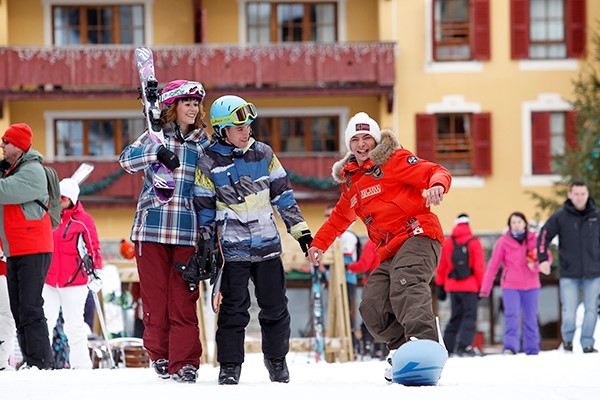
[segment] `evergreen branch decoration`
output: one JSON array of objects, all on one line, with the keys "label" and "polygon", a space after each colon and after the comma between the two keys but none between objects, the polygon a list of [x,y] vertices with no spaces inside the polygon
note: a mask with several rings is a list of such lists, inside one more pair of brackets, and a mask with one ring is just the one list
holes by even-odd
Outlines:
[{"label": "evergreen branch decoration", "polygon": [[324,178],[308,177],[302,176],[293,172],[294,171],[286,170],[288,176],[292,183],[304,186],[312,189],[321,190],[330,190],[336,188],[339,184],[333,181],[331,177]]},{"label": "evergreen branch decoration", "polygon": [[100,180],[83,185],[80,188],[80,195],[85,195],[94,194],[108,187],[114,183],[117,179],[125,173],[124,169],[119,168],[119,169],[111,174]]}]

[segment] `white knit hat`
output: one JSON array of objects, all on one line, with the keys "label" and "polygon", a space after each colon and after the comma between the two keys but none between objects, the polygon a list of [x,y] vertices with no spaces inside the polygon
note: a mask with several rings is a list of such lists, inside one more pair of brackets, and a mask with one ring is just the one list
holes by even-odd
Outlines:
[{"label": "white knit hat", "polygon": [[60,183],[60,191],[61,195],[70,199],[74,205],[77,203],[78,197],[80,193],[80,188],[76,181],[70,178],[64,178]]},{"label": "white knit hat", "polygon": [[376,121],[371,118],[364,112],[359,112],[352,117],[349,122],[345,132],[345,143],[348,149],[350,149],[350,142],[351,138],[357,134],[361,133],[365,133],[370,135],[375,139],[376,143],[379,143],[381,139],[381,132],[379,126]]}]

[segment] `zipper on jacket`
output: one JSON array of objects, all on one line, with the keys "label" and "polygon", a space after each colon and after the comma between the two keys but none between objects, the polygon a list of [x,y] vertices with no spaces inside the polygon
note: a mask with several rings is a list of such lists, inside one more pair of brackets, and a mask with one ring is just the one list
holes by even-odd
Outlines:
[{"label": "zipper on jacket", "polygon": [[227,172],[227,175],[231,185],[233,189],[237,196],[237,199],[240,203],[245,201],[244,200],[244,199],[239,192],[237,187],[234,182],[232,176],[230,172]]}]

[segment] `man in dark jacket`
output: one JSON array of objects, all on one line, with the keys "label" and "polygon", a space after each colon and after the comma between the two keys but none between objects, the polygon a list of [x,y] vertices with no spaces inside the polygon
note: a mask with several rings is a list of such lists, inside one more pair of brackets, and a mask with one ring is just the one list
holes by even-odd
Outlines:
[{"label": "man in dark jacket", "polygon": [[28,124],[19,123],[10,126],[3,135],[0,145],[4,155],[0,169],[0,235],[3,250],[7,257],[7,277],[11,311],[15,321],[19,346],[23,356],[25,368],[52,369],[52,357],[47,324],[43,309],[42,290],[53,252],[52,227],[49,214],[36,200],[48,205],[49,199],[46,176],[41,163],[43,158],[40,153],[31,148],[32,132]]},{"label": "man in dark jacket", "polygon": [[600,212],[596,207],[594,201],[589,196],[589,191],[585,182],[577,180],[571,184],[568,194],[568,198],[560,209],[551,216],[543,227],[539,235],[537,251],[540,263],[540,271],[549,271],[550,267],[546,251],[554,236],[559,235],[558,256],[559,260],[561,313],[562,321],[561,330],[563,341],[563,350],[568,351],[573,351],[573,340],[576,327],[576,312],[580,301],[579,294],[583,288],[584,317],[581,332],[580,342],[584,353],[594,353],[598,351],[594,348],[594,334],[597,318],[597,306],[600,289]]}]

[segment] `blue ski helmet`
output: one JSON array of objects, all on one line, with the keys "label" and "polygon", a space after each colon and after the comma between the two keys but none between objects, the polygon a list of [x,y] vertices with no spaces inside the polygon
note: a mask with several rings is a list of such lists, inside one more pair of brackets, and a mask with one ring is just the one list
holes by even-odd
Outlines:
[{"label": "blue ski helmet", "polygon": [[218,138],[224,138],[222,128],[229,126],[241,126],[250,124],[257,118],[258,114],[255,105],[247,102],[240,97],[233,95],[225,95],[215,100],[212,105],[210,111],[210,122],[215,134]]}]

